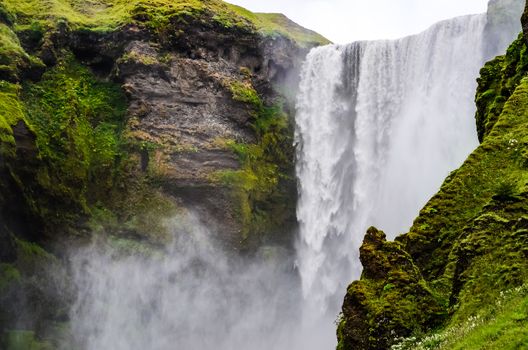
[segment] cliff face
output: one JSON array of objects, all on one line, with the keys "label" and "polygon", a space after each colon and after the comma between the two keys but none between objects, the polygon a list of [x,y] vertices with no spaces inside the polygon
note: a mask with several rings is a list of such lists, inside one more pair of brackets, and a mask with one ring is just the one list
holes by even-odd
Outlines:
[{"label": "cliff face", "polygon": [[[482,69],[476,99],[478,110],[476,118],[481,144],[461,167],[448,177],[440,190],[422,210],[409,232],[397,238],[395,242],[381,242],[373,250],[369,232],[360,251],[364,270],[361,280],[350,285],[343,306],[343,312],[338,331],[339,349],[436,349],[520,349],[528,343],[526,302],[527,298],[526,289],[528,265],[526,214],[528,208],[527,165],[528,68],[526,40],[521,34],[504,56],[497,57]],[[388,268],[382,269],[373,267],[372,261],[389,261]],[[405,257],[406,263],[397,262],[396,256]],[[526,12],[522,19],[526,29]],[[371,273],[373,269],[378,272],[374,277]]]},{"label": "cliff face", "polygon": [[[92,240],[94,236],[142,242],[160,247],[169,240],[165,220],[188,210],[195,211],[218,232],[218,241],[228,249],[250,253],[265,243],[289,245],[295,222],[296,185],[294,181],[290,98],[300,63],[309,48],[328,41],[277,14],[256,14],[220,1],[145,1],[101,0],[88,2],[71,0],[31,1],[2,0],[0,7],[0,329],[42,329],[45,320],[61,321],[67,318],[63,307],[68,304],[67,278],[60,260],[68,247]],[[50,265],[55,272],[49,277]]]},{"label": "cliff face", "polygon": [[[11,205],[19,193],[3,201],[4,212],[26,208],[24,213],[4,215],[6,221],[32,221],[40,223],[24,230],[33,238],[53,238],[50,231],[87,229],[83,223],[94,218],[94,212],[107,210],[118,216],[117,221],[127,221],[126,216],[144,216],[141,209],[119,208],[127,198],[122,189],[114,191],[116,185],[133,184],[129,192],[151,192],[159,206],[193,208],[218,225],[219,231],[227,234],[221,239],[238,249],[242,240],[248,238],[256,215],[267,216],[267,208],[259,208],[259,198],[275,198],[277,203],[294,201],[289,118],[289,101],[275,91],[277,87],[292,88],[284,77],[293,76],[308,48],[326,40],[284,19],[277,25],[278,15],[257,15],[219,1],[176,2],[102,1],[87,5],[82,2],[60,0],[42,3],[36,0],[22,6],[18,1],[6,1],[1,6],[2,52],[1,72],[5,113],[2,120],[6,173],[18,186],[6,185],[6,195],[15,188],[24,193],[25,205]],[[268,183],[255,183],[251,177],[259,166],[268,170]],[[45,125],[55,118],[54,110],[77,112],[77,120],[66,112],[57,125]],[[279,220],[292,223],[294,203],[289,203],[279,212],[289,212]],[[143,228],[130,226],[129,234],[141,235],[152,229],[146,222]],[[36,168],[46,163],[56,173],[39,176]],[[281,24],[296,28],[295,37],[281,34]],[[49,97],[63,93],[72,93],[69,101]],[[77,174],[65,168],[77,162]],[[39,99],[46,99],[47,111],[39,105]],[[33,220],[22,220],[23,215],[31,215]],[[71,220],[63,220],[66,212],[71,214]],[[70,155],[72,164],[62,164]],[[89,130],[80,130],[83,122]],[[21,166],[11,165],[23,159]],[[78,130],[68,130],[72,123]],[[49,194],[49,202],[41,202]],[[82,83],[74,83],[82,76]],[[145,217],[134,221],[149,220]]]}]

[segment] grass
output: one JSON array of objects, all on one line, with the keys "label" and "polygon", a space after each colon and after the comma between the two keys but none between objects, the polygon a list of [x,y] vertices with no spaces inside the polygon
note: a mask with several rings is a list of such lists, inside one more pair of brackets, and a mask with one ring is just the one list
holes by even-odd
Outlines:
[{"label": "grass", "polygon": [[35,73],[38,70],[44,70],[44,65],[39,59],[29,55],[23,49],[17,36],[13,31],[11,27],[5,24],[0,21],[0,80],[4,80],[12,82],[20,81],[23,77],[24,72],[26,75],[31,72]]},{"label": "grass", "polygon": [[153,26],[160,26],[167,23],[172,17],[191,16],[197,16],[207,13],[214,15],[226,25],[242,24],[240,19],[220,0],[178,0],[174,1],[170,0],[4,0],[5,6],[8,11],[16,15],[18,25],[26,26],[36,21],[47,23],[51,20],[64,20],[76,27],[85,27],[101,31],[110,31],[139,19],[141,21],[148,21]]},{"label": "grass", "polygon": [[462,322],[454,322],[444,330],[424,337],[412,337],[405,339],[399,344],[392,346],[391,350],[495,350],[511,350],[522,349],[528,346],[528,284],[501,293],[495,302],[487,305],[483,305],[477,314],[470,316]]},{"label": "grass", "polygon": [[249,31],[257,31],[266,36],[283,35],[295,41],[302,46],[310,46],[330,43],[321,36],[296,24],[280,14],[256,14],[237,6],[226,3],[220,0],[76,0],[4,0],[4,5],[8,12],[16,15],[17,28],[22,29],[28,28],[36,22],[42,23],[44,28],[52,26],[58,21],[65,21],[75,28],[89,28],[96,31],[112,31],[126,24],[135,23],[143,24],[150,28],[161,32],[172,23],[186,21],[193,18],[209,18],[214,22],[223,27],[230,28],[234,27]]},{"label": "grass", "polygon": [[299,25],[292,21],[284,15],[279,13],[253,13],[239,6],[229,4],[230,9],[241,16],[250,20],[261,33],[266,36],[274,36],[281,35],[291,39],[304,47],[330,44],[331,42],[318,33],[307,29]]}]

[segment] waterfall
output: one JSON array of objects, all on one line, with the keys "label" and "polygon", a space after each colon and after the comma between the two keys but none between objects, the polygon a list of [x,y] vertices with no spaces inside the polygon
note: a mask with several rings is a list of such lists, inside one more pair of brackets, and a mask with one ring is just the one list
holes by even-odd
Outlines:
[{"label": "waterfall", "polygon": [[[303,294],[312,312],[337,314],[347,283],[360,276],[361,268],[357,253],[367,228],[372,225],[385,230],[390,238],[407,231],[423,205],[438,189],[449,172],[458,167],[478,144],[474,119],[474,93],[479,69],[489,57],[489,47],[486,43],[488,14],[461,17],[441,22],[420,34],[393,41],[358,42],[343,46],[333,45],[312,49],[304,64],[297,103],[296,133],[299,198],[297,213],[300,224],[300,236],[297,246],[297,263],[302,279]],[[503,52],[516,35],[510,32],[503,43],[498,43],[495,54]]]},{"label": "waterfall", "polygon": [[296,123],[297,163],[296,167],[299,184],[298,216],[300,228],[295,265],[289,251],[279,247],[263,247],[255,259],[235,257],[223,251],[209,239],[215,235],[194,215],[171,222],[173,242],[164,250],[143,251],[144,245],[131,246],[132,241],[104,242],[72,251],[70,259],[75,301],[69,313],[71,334],[63,349],[168,350],[298,349],[309,350],[330,349],[335,343],[335,320],[348,282],[360,276],[358,249],[368,226],[374,225],[384,230],[392,237],[407,230],[425,202],[439,187],[447,174],[459,165],[477,144],[473,98],[479,69],[490,55],[502,52],[515,35],[514,31],[489,45],[489,30],[499,28],[500,20],[490,26],[489,14],[462,17],[439,23],[421,34],[394,41],[358,42],[342,46],[333,45],[312,49],[304,63],[298,97]]}]

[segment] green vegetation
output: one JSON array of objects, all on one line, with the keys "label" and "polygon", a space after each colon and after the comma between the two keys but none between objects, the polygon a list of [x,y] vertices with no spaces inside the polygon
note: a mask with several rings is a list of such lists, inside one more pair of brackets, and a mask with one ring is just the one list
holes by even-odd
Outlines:
[{"label": "green vegetation", "polygon": [[274,36],[281,35],[291,39],[304,47],[330,44],[330,41],[314,31],[308,30],[295,23],[282,14],[276,13],[253,13],[239,6],[228,4],[229,8],[241,16],[251,21],[262,34],[266,36]]},{"label": "green vegetation", "polygon": [[469,319],[464,325],[468,331],[463,337],[457,336],[447,338],[438,349],[467,350],[492,349],[510,350],[521,349],[528,345],[528,298],[527,288],[517,288],[509,293],[501,293],[501,296],[489,310],[484,306],[484,316],[475,316]]},{"label": "green vegetation", "polygon": [[103,32],[112,31],[127,24],[133,23],[144,25],[165,37],[176,34],[169,33],[168,29],[176,24],[188,22],[203,18],[208,18],[218,25],[225,28],[237,28],[248,31],[258,31],[265,35],[283,35],[305,46],[330,43],[326,39],[314,32],[307,30],[278,14],[254,14],[240,7],[228,4],[219,0],[89,0],[4,0],[6,11],[3,13],[11,13],[16,20],[18,30],[28,29],[37,22],[44,28],[53,27],[58,20],[65,21],[74,28],[90,28],[91,30]]},{"label": "green vegetation", "polygon": [[[528,280],[528,266],[527,251],[523,248],[526,244],[525,225],[526,219],[524,215],[528,209],[528,170],[525,158],[528,151],[527,119],[528,111],[528,79],[518,81],[515,90],[501,108],[500,116],[485,136],[482,144],[468,159],[465,164],[448,178],[440,191],[424,208],[409,234],[399,238],[404,243],[431,285],[443,294],[450,297],[450,309],[454,327],[466,319],[478,315],[483,305],[493,304],[503,291],[520,286]],[[524,76],[528,66],[519,60],[516,71],[518,76]],[[514,50],[526,51],[517,40],[508,51],[508,55],[515,55]],[[495,81],[500,81],[500,77],[510,71],[503,69],[496,71]],[[490,104],[496,105],[497,100],[489,100]],[[489,113],[495,113],[494,108],[489,108]]]},{"label": "green vegetation", "polygon": [[64,312],[63,303],[58,295],[52,296],[53,290],[60,290],[65,282],[63,272],[58,259],[44,250],[37,244],[13,237],[16,258],[13,262],[0,264],[0,327],[3,331],[0,335],[0,348],[5,349],[54,349],[47,343],[36,339],[34,332],[26,331],[34,328],[28,328],[27,322],[23,321],[27,306],[31,309],[32,324],[43,322],[42,315],[56,315],[61,318]]},{"label": "green vegetation", "polygon": [[0,154],[5,155],[9,154],[13,156],[15,141],[12,128],[14,126],[20,121],[25,121],[25,115],[23,106],[19,99],[20,86],[3,81],[0,81]]},{"label": "green vegetation", "polygon": [[501,349],[510,350],[521,349],[528,344],[528,287],[525,285],[514,289],[501,292],[499,297],[493,304],[481,305],[479,313],[463,321],[455,322],[441,331],[422,337],[413,336],[402,340],[399,344],[392,346],[390,350],[462,350]]},{"label": "green vegetation", "polygon": [[[76,62],[70,54],[64,53],[57,65],[46,72],[38,83],[25,82],[22,86],[0,81],[0,144],[1,153],[11,158],[7,164],[13,168],[10,174],[18,185],[32,216],[42,221],[46,227],[44,231],[55,231],[60,227],[67,230],[87,222],[94,231],[110,230],[114,232],[120,231],[137,232],[155,240],[166,240],[165,224],[161,219],[176,208],[157,189],[150,184],[150,180],[134,174],[134,161],[130,158],[135,147],[123,134],[126,100],[120,87],[116,84],[101,81],[86,68]],[[15,141],[12,128],[20,121],[36,139],[35,152],[39,162],[32,165],[24,163],[33,160],[15,158]]]},{"label": "green vegetation", "polygon": [[437,326],[446,316],[445,307],[446,301],[434,294],[429,288],[409,255],[403,249],[400,243],[387,241],[384,233],[372,227],[368,231],[360,251],[360,258],[364,268],[361,280],[353,282],[349,287],[343,306],[343,311],[338,326],[338,350],[348,350],[369,348],[386,349],[393,343],[396,334],[408,336],[417,332],[424,332]]},{"label": "green vegetation", "polygon": [[103,197],[111,190],[115,162],[120,158],[120,137],[126,105],[124,97],[119,87],[115,85],[98,81],[89,70],[83,67],[68,56],[44,75],[40,82],[25,84],[21,97],[27,109],[26,122],[35,133],[39,157],[42,163],[35,175],[38,187],[45,190],[46,196],[40,192],[34,196],[34,189],[24,184],[24,193],[39,217],[57,224],[57,215],[60,215],[59,221],[78,220],[79,213],[88,213],[92,199]]},{"label": "green vegetation", "polygon": [[18,69],[22,66],[27,65],[29,61],[29,57],[20,45],[19,39],[13,31],[6,25],[0,22],[0,78],[8,80],[14,80],[18,79],[19,72]]},{"label": "green vegetation", "polygon": [[[182,36],[190,26],[225,32],[260,33],[264,35],[280,34],[299,41],[302,46],[328,42],[278,15],[255,14],[219,0],[130,0],[4,0],[0,5],[0,155],[8,157],[4,171],[17,188],[15,196],[23,199],[27,207],[22,215],[34,219],[50,236],[63,231],[78,232],[80,228],[99,232],[107,230],[129,234],[139,231],[150,237],[162,236],[164,222],[158,218],[176,209],[160,191],[156,182],[160,171],[150,162],[145,174],[138,174],[137,157],[147,152],[151,156],[157,150],[133,141],[125,127],[126,100],[118,85],[103,81],[76,60],[66,47],[59,47],[54,34],[77,33],[109,33],[129,24],[154,33],[153,40],[163,43]],[[290,177],[293,156],[290,137],[291,129],[284,114],[279,108],[264,106],[252,84],[248,81],[228,83],[234,100],[250,105],[258,143],[251,145],[239,145],[232,141],[229,146],[238,154],[243,165],[243,171],[223,174],[224,181],[239,189],[242,222],[266,221],[268,206],[283,208],[287,191],[283,187],[295,185]],[[131,52],[120,59],[156,66],[162,58]],[[41,56],[50,66],[42,76],[46,66],[27,52]],[[37,72],[32,82],[25,78],[32,72]],[[282,217],[287,210],[278,209],[276,218]],[[19,135],[15,141],[14,128]],[[28,51],[23,50],[20,39]]]},{"label": "green vegetation", "polygon": [[263,108],[262,103],[258,94],[252,85],[250,81],[241,82],[239,81],[234,81],[229,83],[229,88],[232,94],[232,98],[236,101],[246,103],[254,107],[258,111]]},{"label": "green vegetation", "polygon": [[288,122],[288,117],[282,110],[280,106],[265,107],[250,80],[236,82],[230,82],[228,86],[234,100],[248,105],[253,118],[252,125],[257,137],[257,143],[253,144],[238,143],[234,141],[227,141],[225,145],[234,151],[238,156],[242,165],[241,171],[224,171],[217,175],[225,184],[233,188],[233,197],[238,206],[237,210],[243,228],[242,237],[247,240],[249,234],[258,235],[276,228],[285,222],[290,209],[285,207],[293,202],[290,196],[290,186],[294,186],[293,175],[293,149],[291,137],[292,133],[291,126]]},{"label": "green vegetation", "polygon": [[489,62],[481,69],[481,75],[478,81],[479,85],[476,96],[477,114],[476,112],[477,129],[480,141],[490,132],[501,113],[504,105],[513,92],[528,69],[528,57],[523,35],[521,33],[518,38],[509,48],[505,56],[500,56]]},{"label": "green vegetation", "polygon": [[20,272],[15,267],[10,264],[7,264],[3,263],[1,264],[0,265],[0,292],[1,292],[7,287],[11,284],[14,283],[18,282],[20,279]]}]

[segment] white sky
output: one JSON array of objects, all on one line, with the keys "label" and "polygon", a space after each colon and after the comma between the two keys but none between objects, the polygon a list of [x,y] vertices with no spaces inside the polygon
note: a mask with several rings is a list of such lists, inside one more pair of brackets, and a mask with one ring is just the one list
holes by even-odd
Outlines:
[{"label": "white sky", "polygon": [[446,19],[461,15],[486,12],[488,0],[325,0],[229,0],[228,2],[244,7],[255,12],[278,12],[283,13],[300,25],[316,31],[336,43],[348,43],[356,40],[387,39],[392,39],[420,32],[442,19]]}]

